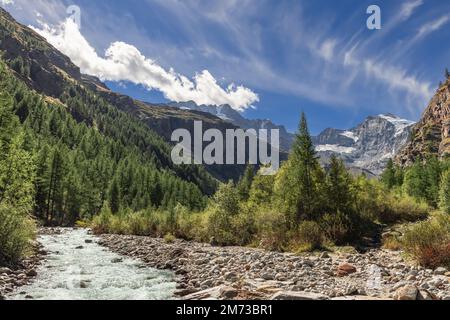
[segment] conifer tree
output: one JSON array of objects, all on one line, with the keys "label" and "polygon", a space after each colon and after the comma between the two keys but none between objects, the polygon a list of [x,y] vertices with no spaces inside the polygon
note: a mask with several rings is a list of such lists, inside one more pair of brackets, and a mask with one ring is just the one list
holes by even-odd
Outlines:
[{"label": "conifer tree", "polygon": [[112,213],[115,214],[119,211],[120,207],[120,189],[119,187],[117,178],[114,178],[111,184],[109,191],[109,203],[111,210]]},{"label": "conifer tree", "polygon": [[444,212],[448,214],[450,214],[450,169],[448,169],[448,170],[444,172],[440,186],[439,198],[440,202],[439,203],[440,209]]},{"label": "conifer tree", "polygon": [[391,189],[397,184],[396,179],[396,169],[394,163],[392,159],[390,159],[387,164],[386,168],[381,177],[381,180],[387,188]]},{"label": "conifer tree", "polygon": [[336,214],[340,212],[346,214],[348,214],[351,210],[351,206],[353,198],[351,190],[352,179],[345,166],[342,160],[333,155],[330,161],[330,167],[327,173],[326,180],[326,186],[328,205],[332,213]]},{"label": "conifer tree", "polygon": [[309,133],[306,117],[303,112],[301,119],[298,132],[286,167],[279,173],[277,184],[277,196],[285,206],[288,213],[294,214],[294,222],[298,222],[302,219],[314,220],[319,213],[322,206],[323,206],[321,189],[323,184],[324,175],[318,161],[312,139]]},{"label": "conifer tree", "polygon": [[249,194],[253,180],[255,176],[255,170],[253,166],[251,165],[247,165],[246,169],[243,176],[242,177],[237,186],[241,201],[242,200],[248,200],[249,196]]}]

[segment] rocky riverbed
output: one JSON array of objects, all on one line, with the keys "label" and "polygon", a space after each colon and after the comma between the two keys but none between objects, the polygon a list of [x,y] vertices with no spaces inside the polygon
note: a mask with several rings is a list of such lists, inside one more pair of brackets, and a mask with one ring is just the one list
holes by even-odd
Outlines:
[{"label": "rocky riverbed", "polygon": [[364,254],[330,253],[299,255],[270,252],[256,249],[237,247],[213,247],[209,245],[178,240],[168,244],[164,240],[146,237],[111,235],[102,235],[98,243],[122,255],[129,256],[140,260],[150,267],[173,270],[177,276],[177,296],[182,299],[290,299],[294,300],[313,299],[346,299],[350,300],[365,299],[430,300],[450,300],[450,272],[444,268],[428,270],[405,261],[401,252],[375,249]]},{"label": "rocky riverbed", "polygon": [[26,285],[32,282],[38,274],[37,271],[44,257],[47,253],[43,248],[41,244],[36,241],[33,245],[33,252],[29,257],[25,259],[19,264],[13,267],[0,267],[0,300],[4,300],[6,295],[16,290],[21,287]]}]

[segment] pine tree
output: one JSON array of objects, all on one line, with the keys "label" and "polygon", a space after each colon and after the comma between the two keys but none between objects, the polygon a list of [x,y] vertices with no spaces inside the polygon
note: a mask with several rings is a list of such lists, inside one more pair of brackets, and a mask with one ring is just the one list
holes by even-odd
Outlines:
[{"label": "pine tree", "polygon": [[405,192],[409,195],[418,199],[426,199],[427,197],[426,193],[427,187],[427,178],[425,174],[423,166],[420,160],[418,160],[406,171],[403,185]]},{"label": "pine tree", "polygon": [[436,157],[430,157],[427,161],[425,165],[425,169],[426,187],[425,191],[426,199],[431,206],[437,208],[439,204],[439,194],[441,177],[442,173],[440,160]]},{"label": "pine tree", "polygon": [[109,196],[108,198],[110,207],[113,214],[115,214],[119,212],[120,206],[120,189],[118,183],[118,179],[114,178],[111,184],[109,191]]},{"label": "pine tree", "polygon": [[450,77],[450,72],[447,67],[445,70],[445,79],[449,79]]},{"label": "pine tree", "polygon": [[324,175],[318,161],[312,139],[309,133],[306,117],[303,112],[299,127],[299,131],[296,137],[289,160],[285,167],[281,170],[277,180],[277,195],[280,200],[282,205],[284,204],[288,213],[294,213],[294,219],[297,223],[303,218],[310,220],[314,220],[319,213],[322,203],[321,185],[323,184]]},{"label": "pine tree", "polygon": [[330,167],[327,173],[326,180],[326,189],[327,195],[328,205],[332,213],[336,214],[340,212],[345,214],[351,212],[351,206],[353,198],[351,190],[352,179],[344,164],[342,160],[333,155],[330,161]]},{"label": "pine tree", "polygon": [[255,176],[255,170],[253,166],[251,165],[247,165],[245,172],[238,184],[237,187],[239,193],[240,199],[244,201],[249,199],[249,194],[253,180]]},{"label": "pine tree", "polygon": [[47,173],[49,169],[49,158],[50,150],[48,146],[44,145],[37,156],[36,165],[37,166],[36,173],[35,188],[36,192],[35,201],[35,212],[38,218],[44,219],[46,214],[48,192],[48,188],[49,184]]},{"label": "pine tree", "polygon": [[440,186],[439,198],[440,200],[439,205],[441,210],[446,213],[450,215],[450,169],[443,174],[442,179]]},{"label": "pine tree", "polygon": [[52,223],[55,218],[55,222],[57,222],[61,219],[60,215],[62,214],[62,204],[64,192],[63,187],[63,182],[65,171],[64,164],[64,160],[60,151],[58,147],[56,147],[53,152],[50,163],[48,177],[49,175],[49,182],[47,199],[46,218],[47,223]]},{"label": "pine tree", "polygon": [[394,163],[392,159],[390,159],[387,164],[386,168],[382,175],[381,180],[387,188],[391,189],[397,184],[396,177],[396,169]]}]

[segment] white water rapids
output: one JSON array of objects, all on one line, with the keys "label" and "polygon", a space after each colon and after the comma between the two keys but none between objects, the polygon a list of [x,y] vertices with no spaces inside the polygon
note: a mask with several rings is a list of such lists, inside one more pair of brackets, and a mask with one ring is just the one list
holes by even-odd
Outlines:
[{"label": "white water rapids", "polygon": [[88,234],[87,230],[79,229],[63,229],[61,234],[49,235],[40,235],[39,240],[48,254],[42,264],[37,270],[38,276],[29,285],[19,288],[7,298],[12,299],[61,300],[153,300],[172,299],[176,284],[173,273],[149,268],[138,261],[120,256],[97,244],[94,236]]}]

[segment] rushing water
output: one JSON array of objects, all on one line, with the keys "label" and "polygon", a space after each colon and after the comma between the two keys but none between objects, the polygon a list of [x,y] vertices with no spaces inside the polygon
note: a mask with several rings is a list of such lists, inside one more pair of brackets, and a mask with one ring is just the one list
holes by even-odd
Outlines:
[{"label": "rushing water", "polygon": [[172,298],[175,287],[174,277],[172,273],[145,267],[142,263],[132,259],[122,257],[95,243],[96,238],[88,234],[87,230],[79,229],[63,229],[61,234],[40,236],[39,240],[48,252],[46,259],[38,270],[38,276],[30,285],[20,288],[8,298],[15,299],[65,300],[156,300]]}]

